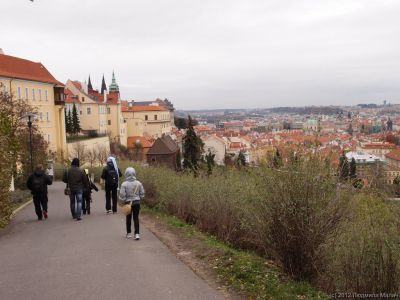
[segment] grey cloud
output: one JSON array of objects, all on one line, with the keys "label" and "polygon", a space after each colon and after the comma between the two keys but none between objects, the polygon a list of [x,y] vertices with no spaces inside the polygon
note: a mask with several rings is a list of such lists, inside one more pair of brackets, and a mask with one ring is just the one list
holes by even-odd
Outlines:
[{"label": "grey cloud", "polygon": [[9,54],[43,62],[59,80],[74,79],[85,80],[90,72],[94,85],[99,87],[103,72],[108,84],[114,68],[124,99],[150,100],[159,97],[167,97],[179,108],[268,107],[280,105],[355,104],[363,100],[400,102],[398,70],[400,66],[398,37],[400,33],[400,3],[396,0],[241,0],[206,0],[202,1],[170,0],[130,1],[126,0],[102,1],[56,0],[18,1],[2,0],[2,17],[0,21],[1,47]]}]

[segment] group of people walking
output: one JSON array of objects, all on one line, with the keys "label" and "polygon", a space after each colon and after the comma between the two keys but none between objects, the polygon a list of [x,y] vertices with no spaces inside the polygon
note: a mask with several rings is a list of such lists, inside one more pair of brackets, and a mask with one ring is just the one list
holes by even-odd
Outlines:
[{"label": "group of people walking", "polygon": [[[103,169],[101,177],[104,181],[105,185],[105,205],[106,213],[116,213],[118,204],[118,190],[119,192],[119,198],[125,205],[128,204],[131,206],[130,214],[126,215],[126,238],[132,238],[131,224],[133,218],[134,226],[134,236],[136,240],[140,240],[139,223],[140,202],[144,198],[145,192],[142,183],[136,179],[136,172],[134,168],[128,167],[125,171],[125,180],[119,188],[119,184],[122,173],[118,167],[114,157],[107,158],[107,164]],[[74,158],[71,163],[71,166],[64,172],[62,180],[66,185],[65,194],[70,196],[70,207],[72,218],[78,221],[82,221],[82,213],[90,215],[92,198],[91,199],[92,190],[98,191],[97,186],[92,182],[87,168],[84,170],[80,168],[80,162],[78,158]],[[45,173],[42,165],[38,165],[33,173],[28,177],[27,186],[33,196],[33,200],[38,220],[48,219],[48,193],[47,186],[52,184],[52,178]]]}]

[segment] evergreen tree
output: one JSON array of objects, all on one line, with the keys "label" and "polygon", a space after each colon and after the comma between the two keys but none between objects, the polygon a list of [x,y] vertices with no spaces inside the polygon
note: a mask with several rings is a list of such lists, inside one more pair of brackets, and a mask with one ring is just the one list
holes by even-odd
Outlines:
[{"label": "evergreen tree", "polygon": [[68,110],[67,119],[66,126],[66,130],[68,134],[72,134],[73,133],[72,122],[72,117],[71,110]]},{"label": "evergreen tree", "polygon": [[348,128],[348,130],[347,130],[350,135],[353,135],[353,129],[351,121]]},{"label": "evergreen tree", "polygon": [[356,177],[356,162],[354,158],[355,157],[353,157],[350,163],[349,170],[349,174],[350,178],[355,179]]},{"label": "evergreen tree", "polygon": [[205,157],[207,164],[207,175],[211,175],[212,173],[213,168],[215,164],[214,158],[215,160],[215,154],[212,154],[210,150],[209,150],[208,154]]},{"label": "evergreen tree", "polygon": [[242,166],[246,166],[246,159],[244,154],[242,150],[241,149],[238,155],[237,164]]},{"label": "evergreen tree", "polygon": [[66,133],[69,133],[68,126],[68,122],[67,111],[68,110],[64,109],[64,115],[65,123],[65,127]]},{"label": "evergreen tree", "polygon": [[198,137],[194,130],[193,125],[192,119],[189,115],[188,120],[188,128],[185,135],[183,139],[184,143],[184,155],[183,168],[192,170],[197,176],[198,164],[198,160],[200,159],[203,148],[203,143],[200,137]]},{"label": "evergreen tree", "polygon": [[181,171],[182,170],[181,155],[180,151],[179,151],[176,157],[176,169],[177,171]]},{"label": "evergreen tree", "polygon": [[78,115],[77,110],[75,103],[73,104],[72,115],[72,133],[76,134],[80,132],[81,128],[80,127],[80,123]]},{"label": "evergreen tree", "polygon": [[277,147],[273,158],[272,164],[274,168],[278,168],[282,166],[282,159],[279,151]]},{"label": "evergreen tree", "polygon": [[340,158],[339,165],[339,177],[341,180],[345,180],[348,179],[349,175],[349,166],[347,158],[344,152],[343,153]]}]

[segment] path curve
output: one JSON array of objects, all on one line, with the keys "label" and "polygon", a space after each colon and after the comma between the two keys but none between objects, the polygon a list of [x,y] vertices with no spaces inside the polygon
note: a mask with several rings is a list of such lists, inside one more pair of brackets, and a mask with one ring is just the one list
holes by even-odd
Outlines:
[{"label": "path curve", "polygon": [[49,220],[37,222],[32,203],[19,212],[8,229],[0,235],[0,299],[161,299],[223,299],[222,295],[213,289],[171,253],[152,233],[142,226],[140,242],[125,238],[125,217],[121,214],[109,215],[105,213],[104,202],[104,192],[93,193],[92,214],[84,217],[80,223],[72,219],[69,212],[69,201],[63,194],[64,184],[56,182],[49,189]]}]

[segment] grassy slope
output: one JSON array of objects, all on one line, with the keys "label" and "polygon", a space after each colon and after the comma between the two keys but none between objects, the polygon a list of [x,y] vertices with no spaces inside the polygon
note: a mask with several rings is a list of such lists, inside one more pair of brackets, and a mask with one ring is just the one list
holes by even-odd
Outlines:
[{"label": "grassy slope", "polygon": [[[191,250],[198,252],[196,256],[205,261],[216,273],[220,281],[239,292],[244,294],[250,299],[328,299],[328,296],[322,292],[316,290],[307,283],[293,281],[283,274],[279,267],[252,252],[239,250],[233,248],[220,241],[214,237],[201,232],[191,225],[187,224],[176,217],[165,214],[153,209],[144,208],[143,212],[159,218],[165,226],[173,229],[181,235],[194,240],[199,241],[202,245]],[[204,247],[208,248],[206,251]]]}]

